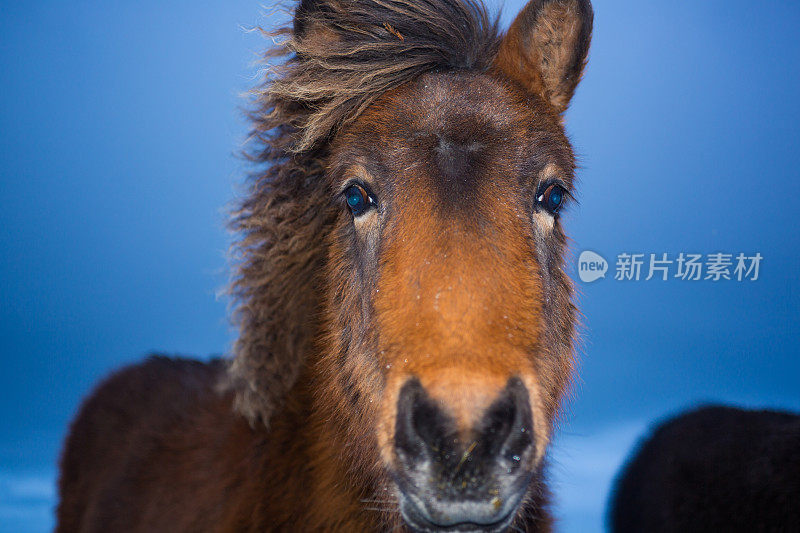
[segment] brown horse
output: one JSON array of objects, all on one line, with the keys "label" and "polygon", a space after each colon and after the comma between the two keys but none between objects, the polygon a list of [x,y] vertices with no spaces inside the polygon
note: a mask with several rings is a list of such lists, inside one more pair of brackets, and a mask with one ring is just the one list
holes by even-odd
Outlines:
[{"label": "brown horse", "polygon": [[459,531],[550,530],[543,460],[573,369],[574,306],[571,282],[563,271],[566,243],[558,212],[571,198],[576,163],[561,120],[582,73],[591,36],[592,10],[588,0],[531,0],[503,36],[478,0],[303,0],[271,57],[285,55],[256,97],[253,135],[259,147],[251,156],[262,166],[235,215],[237,271],[232,286],[240,332],[231,365],[156,358],[113,375],[87,400],[71,430],[61,461],[59,531]]}]

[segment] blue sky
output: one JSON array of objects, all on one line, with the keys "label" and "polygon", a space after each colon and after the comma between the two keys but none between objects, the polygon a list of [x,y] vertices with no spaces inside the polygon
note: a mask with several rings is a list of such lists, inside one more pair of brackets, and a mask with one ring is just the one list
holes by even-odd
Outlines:
[{"label": "blue sky", "polygon": [[[232,339],[224,299],[216,297],[226,281],[225,207],[236,195],[247,167],[236,157],[246,133],[239,94],[253,86],[259,73],[252,63],[264,40],[243,27],[274,22],[257,2],[80,2],[5,3],[0,21],[0,197],[4,203],[0,215],[0,352],[4,365],[0,385],[0,531],[46,531],[52,524],[54,463],[70,417],[91,385],[112,369],[154,350],[202,356],[226,352]],[[563,217],[575,255],[589,248],[610,260],[610,276],[590,284],[579,283],[584,333],[579,376],[554,449],[552,471],[563,531],[599,531],[610,479],[636,439],[652,420],[703,400],[800,409],[800,361],[795,343],[800,333],[800,231],[800,173],[795,160],[800,127],[800,48],[794,31],[800,24],[800,5],[791,0],[762,2],[726,1],[633,2],[596,0],[595,34],[587,74],[567,115],[567,129],[581,159],[579,200]],[[764,256],[758,281],[614,281],[614,259],[620,253],[760,253]],[[505,22],[522,6],[517,0],[505,3]]]}]

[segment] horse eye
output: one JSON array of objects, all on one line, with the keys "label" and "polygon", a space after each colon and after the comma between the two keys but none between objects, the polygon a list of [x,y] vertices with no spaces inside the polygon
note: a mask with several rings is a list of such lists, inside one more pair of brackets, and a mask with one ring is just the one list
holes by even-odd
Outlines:
[{"label": "horse eye", "polygon": [[357,217],[364,214],[375,202],[362,185],[354,184],[348,187],[344,192],[347,204],[353,215],[353,216]]},{"label": "horse eye", "polygon": [[555,216],[563,204],[566,193],[565,189],[559,185],[555,184],[550,184],[537,198],[537,202],[546,210]]}]

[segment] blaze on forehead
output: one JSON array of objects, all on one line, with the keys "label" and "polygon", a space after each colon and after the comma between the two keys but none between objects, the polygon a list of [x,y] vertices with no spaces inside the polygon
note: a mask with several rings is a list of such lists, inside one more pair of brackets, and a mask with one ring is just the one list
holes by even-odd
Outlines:
[{"label": "blaze on forehead", "polygon": [[456,191],[470,185],[470,178],[502,172],[521,176],[523,183],[550,178],[557,174],[569,187],[575,164],[571,147],[558,118],[540,99],[488,74],[462,71],[446,71],[426,74],[382,96],[355,121],[335,143],[337,157],[331,164],[336,171],[356,160],[378,175],[395,173],[399,169],[417,168],[425,163],[446,191]]}]

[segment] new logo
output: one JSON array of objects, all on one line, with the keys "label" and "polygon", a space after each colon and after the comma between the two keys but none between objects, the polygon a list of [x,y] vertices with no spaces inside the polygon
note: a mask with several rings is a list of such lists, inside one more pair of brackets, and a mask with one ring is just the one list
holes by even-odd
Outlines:
[{"label": "new logo", "polygon": [[607,261],[600,255],[592,251],[586,250],[581,253],[578,259],[578,273],[579,277],[582,282],[589,283],[605,277],[608,267]]}]

